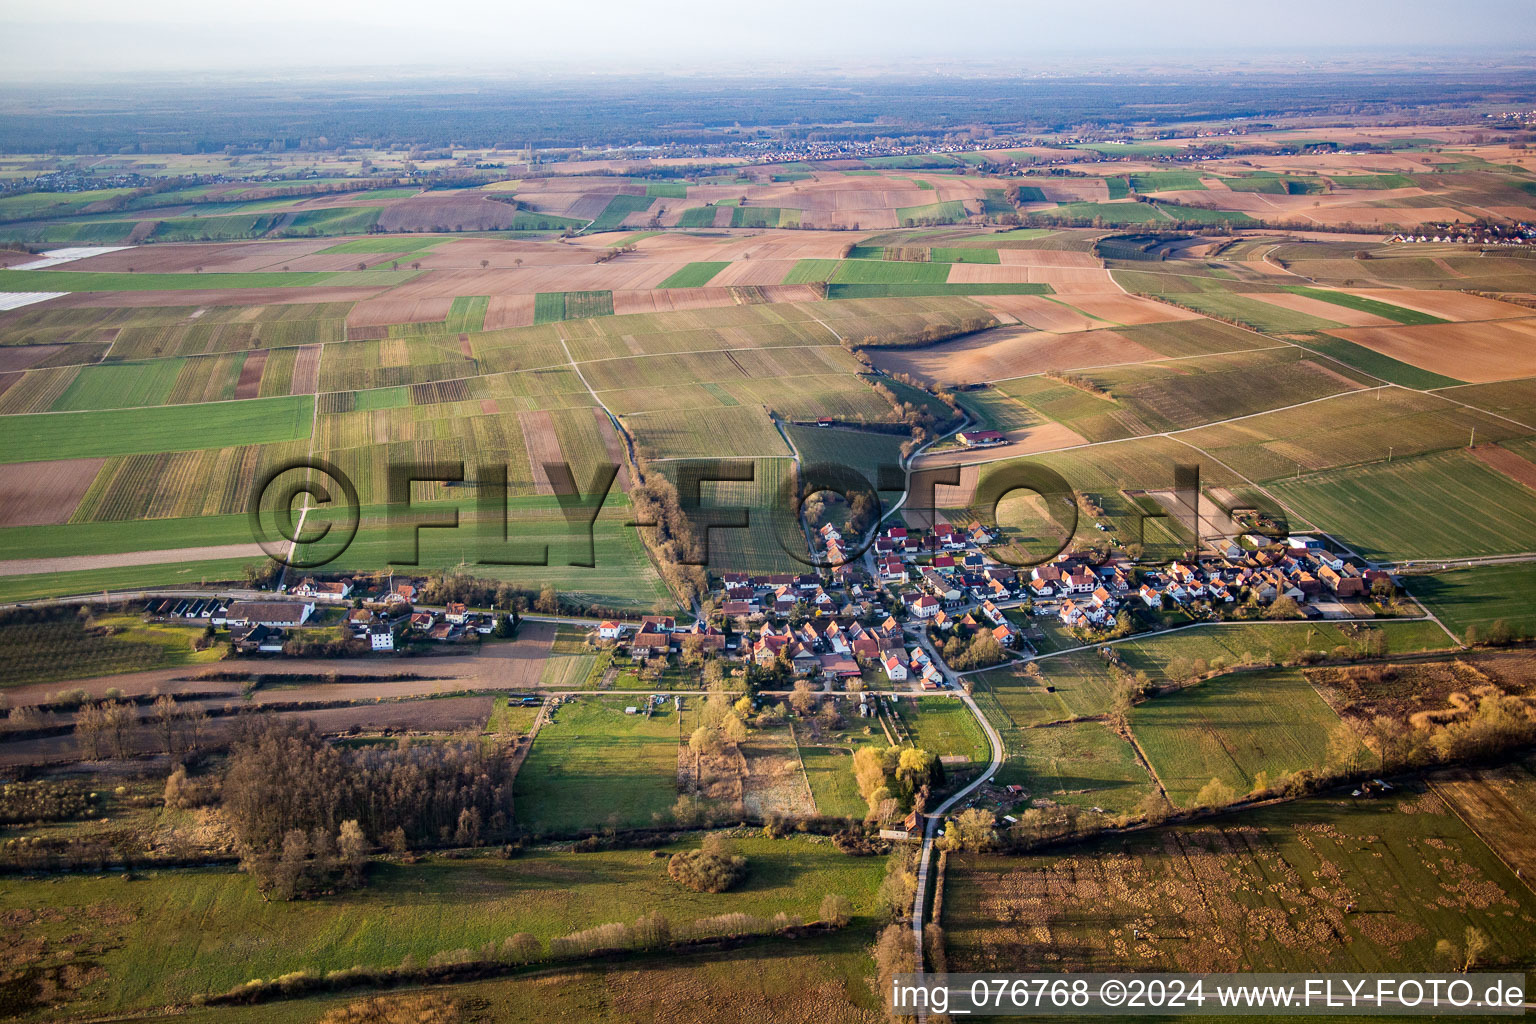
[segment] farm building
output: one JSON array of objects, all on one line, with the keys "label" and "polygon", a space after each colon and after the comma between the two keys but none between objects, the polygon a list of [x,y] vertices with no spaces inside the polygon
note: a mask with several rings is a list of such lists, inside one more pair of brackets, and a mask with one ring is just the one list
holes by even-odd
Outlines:
[{"label": "farm building", "polygon": [[260,625],[281,627],[302,625],[314,611],[315,606],[312,601],[301,602],[279,601],[253,601],[232,603],[226,614],[226,621],[231,625]]}]

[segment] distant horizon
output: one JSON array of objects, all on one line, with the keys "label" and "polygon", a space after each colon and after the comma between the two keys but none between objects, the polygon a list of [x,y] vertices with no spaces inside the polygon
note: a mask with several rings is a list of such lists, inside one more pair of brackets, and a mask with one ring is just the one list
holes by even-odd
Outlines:
[{"label": "distant horizon", "polygon": [[680,68],[675,61],[596,68],[565,60],[528,61],[512,67],[490,63],[460,63],[450,68],[437,61],[332,63],[324,70],[308,62],[247,67],[189,65],[180,69],[123,66],[47,74],[10,62],[0,67],[0,85],[63,88],[133,81],[160,86],[203,85],[212,79],[228,84],[280,81],[285,84],[377,85],[381,82],[499,84],[529,82],[557,85],[620,81],[643,76],[676,82],[692,80],[726,82],[743,78],[776,85],[813,75],[815,84],[859,79],[920,80],[939,78],[1025,81],[1029,80],[1076,81],[1125,78],[1192,79],[1210,76],[1264,76],[1276,78],[1322,76],[1493,73],[1536,76],[1536,45],[1496,50],[1474,44],[1450,44],[1437,48],[1380,49],[1357,46],[1318,47],[1306,52],[1278,49],[1229,51],[1220,58],[1197,58],[1173,51],[1132,50],[1033,55],[1027,62],[999,57],[892,56],[884,59],[809,58],[795,62],[737,60],[727,65],[702,61]]},{"label": "distant horizon", "polygon": [[864,69],[861,73],[1019,65],[1022,74],[1049,73],[1053,64],[1127,60],[1192,63],[1338,61],[1347,58],[1514,58],[1526,63],[1536,51],[1536,23],[1525,0],[1483,0],[1450,8],[1430,0],[1403,0],[1385,12],[1374,4],[1297,0],[1280,16],[1247,11],[1213,0],[1172,0],[1153,17],[1125,0],[1103,0],[1090,19],[1062,9],[1026,7],[1001,0],[977,0],[958,18],[937,14],[931,5],[895,0],[882,3],[781,0],[772,13],[717,7],[706,20],[682,0],[572,0],[558,8],[491,4],[483,0],[441,0],[429,9],[399,0],[328,3],[276,0],[258,9],[210,8],[184,0],[143,0],[126,20],[120,7],[101,0],[58,0],[44,7],[12,7],[0,15],[0,78],[6,81],[92,81],[123,74],[168,75],[306,73],[324,80],[338,74],[415,74],[434,69],[451,76],[574,73],[601,77],[637,73],[710,73],[779,77],[806,68]]}]

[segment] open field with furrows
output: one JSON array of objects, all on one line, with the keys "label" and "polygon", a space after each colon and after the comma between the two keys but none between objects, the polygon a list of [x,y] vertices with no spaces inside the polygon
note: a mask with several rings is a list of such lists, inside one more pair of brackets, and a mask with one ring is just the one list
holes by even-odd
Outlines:
[{"label": "open field with furrows", "polygon": [[1470,323],[1435,322],[1420,326],[1357,327],[1332,330],[1330,334],[1430,372],[1466,382],[1479,383],[1520,378],[1536,374],[1536,358],[1531,355],[1536,337],[1536,319],[1511,319]]},{"label": "open field with furrows", "polygon": [[1328,763],[1331,733],[1341,721],[1297,670],[1228,675],[1146,701],[1131,709],[1130,728],[1171,800],[1180,807],[1193,805],[1196,795],[1212,778],[1219,779],[1241,795],[1256,787],[1261,777],[1273,782],[1287,773]]},{"label": "open field with furrows", "polygon": [[[319,303],[294,302],[280,305],[240,304],[238,295],[223,305],[132,305],[24,307],[0,318],[0,334],[8,344],[38,345],[52,342],[105,343],[111,346],[110,358],[133,359],[190,355],[341,340],[351,302]],[[97,357],[68,360],[74,362],[93,362]]]},{"label": "open field with furrows", "polygon": [[1536,496],[1526,487],[1489,467],[1464,449],[1273,481],[1269,488],[1295,512],[1338,537],[1365,558],[1380,561],[1536,552]]},{"label": "open field with furrows", "polygon": [[[720,526],[710,529],[708,539],[708,565],[712,571],[785,572],[805,571],[808,556],[803,534],[785,511],[784,498],[793,468],[792,459],[785,458],[759,458],[750,460],[752,481],[702,481],[700,487],[701,515],[708,515],[707,509],[718,508],[723,519],[735,522],[742,508],[746,510],[746,527]],[[676,464],[662,463],[658,466],[675,484],[677,480]]]},{"label": "open field with furrows", "polygon": [[532,833],[566,834],[609,827],[641,827],[669,821],[678,793],[678,750],[697,725],[697,711],[687,708],[678,713],[669,702],[650,716],[625,714],[625,707],[640,704],[639,698],[582,697],[558,710],[544,725],[518,775],[515,789],[516,817]]},{"label": "open field with furrows", "polygon": [[599,654],[585,642],[589,631],[576,627],[561,625],[557,630],[539,680],[539,686],[554,690],[582,689],[589,681],[593,666],[599,661]]},{"label": "open field with furrows", "polygon": [[1090,843],[1028,858],[951,854],[946,878],[944,921],[951,970],[1004,970],[1024,961],[1059,970],[1436,970],[1435,943],[1444,938],[1459,943],[1466,927],[1477,927],[1491,939],[1483,961],[1491,965],[1528,966],[1536,930],[1536,897],[1432,794],[1410,792],[1376,801],[1321,797],[1197,824]]},{"label": "open field with furrows", "polygon": [[736,406],[709,409],[699,408],[620,415],[626,429],[639,438],[638,448],[647,458],[747,458],[789,455],[789,450],[762,406]]},{"label": "open field with furrows", "polygon": [[255,289],[326,286],[379,287],[399,284],[413,272],[368,271],[177,274],[39,270],[0,270],[0,290],[13,291],[112,292],[170,292],[196,290]]},{"label": "open field with furrows", "polygon": [[1462,446],[1474,441],[1491,442],[1528,435],[1529,431],[1510,422],[1427,395],[1393,388],[1380,388],[1333,398],[1296,409],[1254,416],[1240,421],[1183,432],[1180,437],[1254,480],[1269,481],[1302,473],[1428,453]]},{"label": "open field with furrows", "polygon": [[668,879],[665,860],[645,849],[573,855],[566,851],[543,851],[508,860],[485,855],[464,859],[429,857],[416,864],[376,863],[367,889],[318,900],[286,903],[262,900],[250,878],[227,869],[162,870],[127,886],[117,879],[78,878],[66,891],[42,881],[8,887],[0,902],[38,957],[32,962],[40,977],[56,975],[67,962],[89,959],[95,970],[50,1007],[16,1007],[37,1016],[89,1012],[127,1012],[189,1001],[194,995],[221,992],[252,978],[274,978],[295,970],[330,971],[358,965],[394,967],[408,957],[422,964],[434,955],[499,942],[520,931],[545,940],[611,921],[631,922],[646,912],[661,911],[680,928],[702,918],[737,912],[769,917],[780,911],[814,920],[825,893],[849,896],[860,921],[869,920],[884,860],[847,857],[827,842],[798,837],[781,840],[740,838],[735,845],[748,858],[749,876],[738,888],[723,894],[697,894]]},{"label": "open field with furrows", "polygon": [[[1294,243],[1281,246],[1271,255],[1294,273],[1309,278],[1321,286],[1352,290],[1393,289],[1393,303],[1398,303],[1396,290],[1457,292],[1467,290],[1529,294],[1536,290],[1536,268],[1530,260],[1497,252],[1484,255],[1458,246],[1431,256],[1428,247],[1398,245],[1374,248],[1372,259],[1364,261],[1352,258],[1358,244],[1345,243],[1348,252],[1329,252],[1327,248]],[[1459,319],[1447,305],[1425,308],[1416,300],[1411,307],[1448,319]],[[1457,298],[1446,298],[1445,302],[1462,302]]]},{"label": "open field with furrows", "polygon": [[109,411],[93,411],[6,417],[4,421],[9,443],[0,459],[10,462],[171,451],[218,446],[228,438],[254,443],[285,441],[309,436],[314,400],[303,396],[290,397]]},{"label": "open field with furrows", "polygon": [[1333,366],[1314,361],[1305,351],[1290,348],[1165,362],[1153,365],[1084,371],[1085,377],[1134,410],[1138,418],[1159,430],[1179,429],[1310,401],[1364,387],[1359,375],[1350,375]]},{"label": "open field with furrows", "polygon": [[1483,566],[1427,575],[1414,575],[1404,578],[1407,589],[1459,636],[1466,637],[1470,629],[1485,637],[1496,623],[1501,621],[1518,633],[1536,634],[1536,563],[1523,562],[1504,565]]}]

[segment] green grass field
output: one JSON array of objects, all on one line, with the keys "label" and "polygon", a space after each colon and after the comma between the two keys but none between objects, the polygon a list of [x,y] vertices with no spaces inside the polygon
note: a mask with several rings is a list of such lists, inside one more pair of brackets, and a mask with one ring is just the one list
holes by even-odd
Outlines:
[{"label": "green grass field", "polygon": [[644,196],[614,195],[605,208],[589,226],[589,230],[596,231],[612,230],[618,228],[629,215],[647,210],[653,202],[653,197],[649,194]]},{"label": "green grass field", "polygon": [[661,282],[657,287],[665,289],[671,288],[700,287],[705,285],[719,272],[729,266],[729,262],[718,262],[708,261],[690,263]]},{"label": "green grass field", "polygon": [[1241,795],[1251,789],[1259,772],[1266,772],[1271,782],[1291,771],[1316,768],[1326,763],[1330,733],[1340,719],[1297,671],[1230,674],[1171,694],[1153,698],[1133,708],[1130,718],[1132,731],[1170,797],[1179,806],[1190,806],[1197,792],[1213,778],[1219,778]]},{"label": "green grass field", "polygon": [[957,199],[930,204],[896,209],[898,223],[904,226],[917,226],[927,224],[959,223],[965,220],[967,212],[963,203]]},{"label": "green grass field", "polygon": [[585,644],[586,631],[577,627],[559,625],[538,683],[541,687],[558,690],[582,689],[588,682],[594,666],[598,663],[600,656]]},{"label": "green grass field", "polygon": [[535,298],[534,324],[542,324],[566,320],[613,316],[612,291],[578,291],[569,292],[538,293]]},{"label": "green grass field", "polygon": [[1406,325],[1422,325],[1448,322],[1431,315],[1378,300],[1327,289],[1295,286],[1287,287],[1286,291],[1375,315]]},{"label": "green grass field", "polygon": [[990,746],[974,716],[963,702],[955,698],[931,697],[900,698],[895,701],[898,715],[912,737],[914,746],[940,756],[964,756],[975,766],[985,765],[991,758]]},{"label": "green grass field", "polygon": [[697,228],[713,226],[717,209],[713,206],[705,206],[685,209],[679,217],[678,226],[682,228]]},{"label": "green grass field", "polygon": [[1465,451],[1459,450],[1274,481],[1270,486],[1283,501],[1369,559],[1386,561],[1509,554],[1536,550],[1536,503],[1530,490],[1489,467]]},{"label": "green grass field", "polygon": [[868,811],[868,806],[858,791],[852,768],[852,750],[846,747],[801,745],[800,753],[817,808],[817,814],[829,816],[842,816],[862,819]]},{"label": "green grass field", "polygon": [[827,843],[796,837],[780,840],[755,837],[736,839],[736,849],[748,858],[748,876],[740,886],[722,895],[694,893],[667,878],[665,861],[642,849],[578,854],[554,850],[533,851],[510,860],[487,856],[459,859],[429,857],[415,865],[381,862],[371,868],[368,888],[307,901],[286,902],[262,900],[250,878],[228,869],[162,870],[125,884],[120,875],[75,877],[67,890],[44,880],[8,884],[0,895],[0,912],[26,925],[53,963],[63,963],[89,946],[105,950],[91,959],[102,971],[69,1007],[74,1013],[115,1014],[186,1002],[198,994],[222,992],[251,978],[274,978],[299,969],[323,973],[359,964],[392,968],[408,956],[422,964],[437,953],[479,948],[525,930],[544,940],[610,921],[632,922],[647,911],[660,911],[679,925],[733,911],[771,917],[780,910],[814,920],[824,894],[847,895],[860,919],[873,925],[874,894],[884,870],[884,858],[849,858]]},{"label": "green grass field", "polygon": [[1454,632],[1463,637],[1469,628],[1475,628],[1486,638],[1493,623],[1502,620],[1514,630],[1527,635],[1536,634],[1536,563],[1514,563],[1505,565],[1484,566],[1426,575],[1407,576],[1405,580],[1408,590],[1421,601]]},{"label": "green grass field", "polygon": [[1200,180],[1201,176],[1197,171],[1176,171],[1143,172],[1130,175],[1130,185],[1137,192],[1144,193],[1148,192],[1205,190],[1206,186]]},{"label": "green grass field", "polygon": [[997,785],[1022,785],[1026,791],[1022,804],[1041,798],[1084,807],[1099,807],[1112,812],[1129,812],[1153,788],[1151,778],[1137,760],[1131,745],[1100,722],[1086,721],[1004,732],[1008,756],[996,779]]},{"label": "green grass field", "polygon": [[234,442],[251,444],[299,439],[309,436],[314,402],[312,395],[154,408],[39,414],[3,418],[8,443],[0,454],[0,462],[14,462],[175,451],[220,447]]},{"label": "green grass field", "polygon": [[656,198],[687,198],[687,186],[686,182],[673,181],[653,181],[646,183],[646,196]]},{"label": "green grass field", "polygon": [[515,794],[518,820],[531,832],[564,834],[611,825],[634,827],[649,826],[667,818],[677,795],[678,748],[693,730],[695,714],[685,709],[681,716],[668,705],[651,717],[624,714],[624,707],[639,703],[637,698],[582,698],[564,707],[542,729],[516,780]]},{"label": "green grass field", "polygon": [[77,411],[152,406],[159,405],[168,400],[185,364],[185,360],[175,358],[141,363],[84,366],[49,411]]},{"label": "green grass field", "polygon": [[1408,364],[1345,339],[1319,334],[1300,341],[1307,347],[1388,382],[1405,387],[1423,390],[1455,386],[1463,382]]}]

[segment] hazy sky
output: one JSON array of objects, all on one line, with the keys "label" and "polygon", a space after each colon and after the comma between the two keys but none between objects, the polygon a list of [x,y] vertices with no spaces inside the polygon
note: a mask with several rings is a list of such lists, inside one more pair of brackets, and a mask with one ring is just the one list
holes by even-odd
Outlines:
[{"label": "hazy sky", "polygon": [[1536,4],[1531,0],[1193,0],[1064,2],[1060,0],[972,0],[956,3],[910,0],[449,0],[268,0],[258,3],[201,0],[0,0],[0,76],[57,80],[106,72],[301,69],[322,73],[346,68],[439,65],[445,70],[506,70],[557,61],[599,72],[662,68],[685,71],[807,62],[951,61],[967,55],[1025,62],[1080,53],[1153,52],[1195,58],[1238,51],[1324,53],[1346,47],[1393,51],[1487,46],[1503,51],[1536,49]]}]

